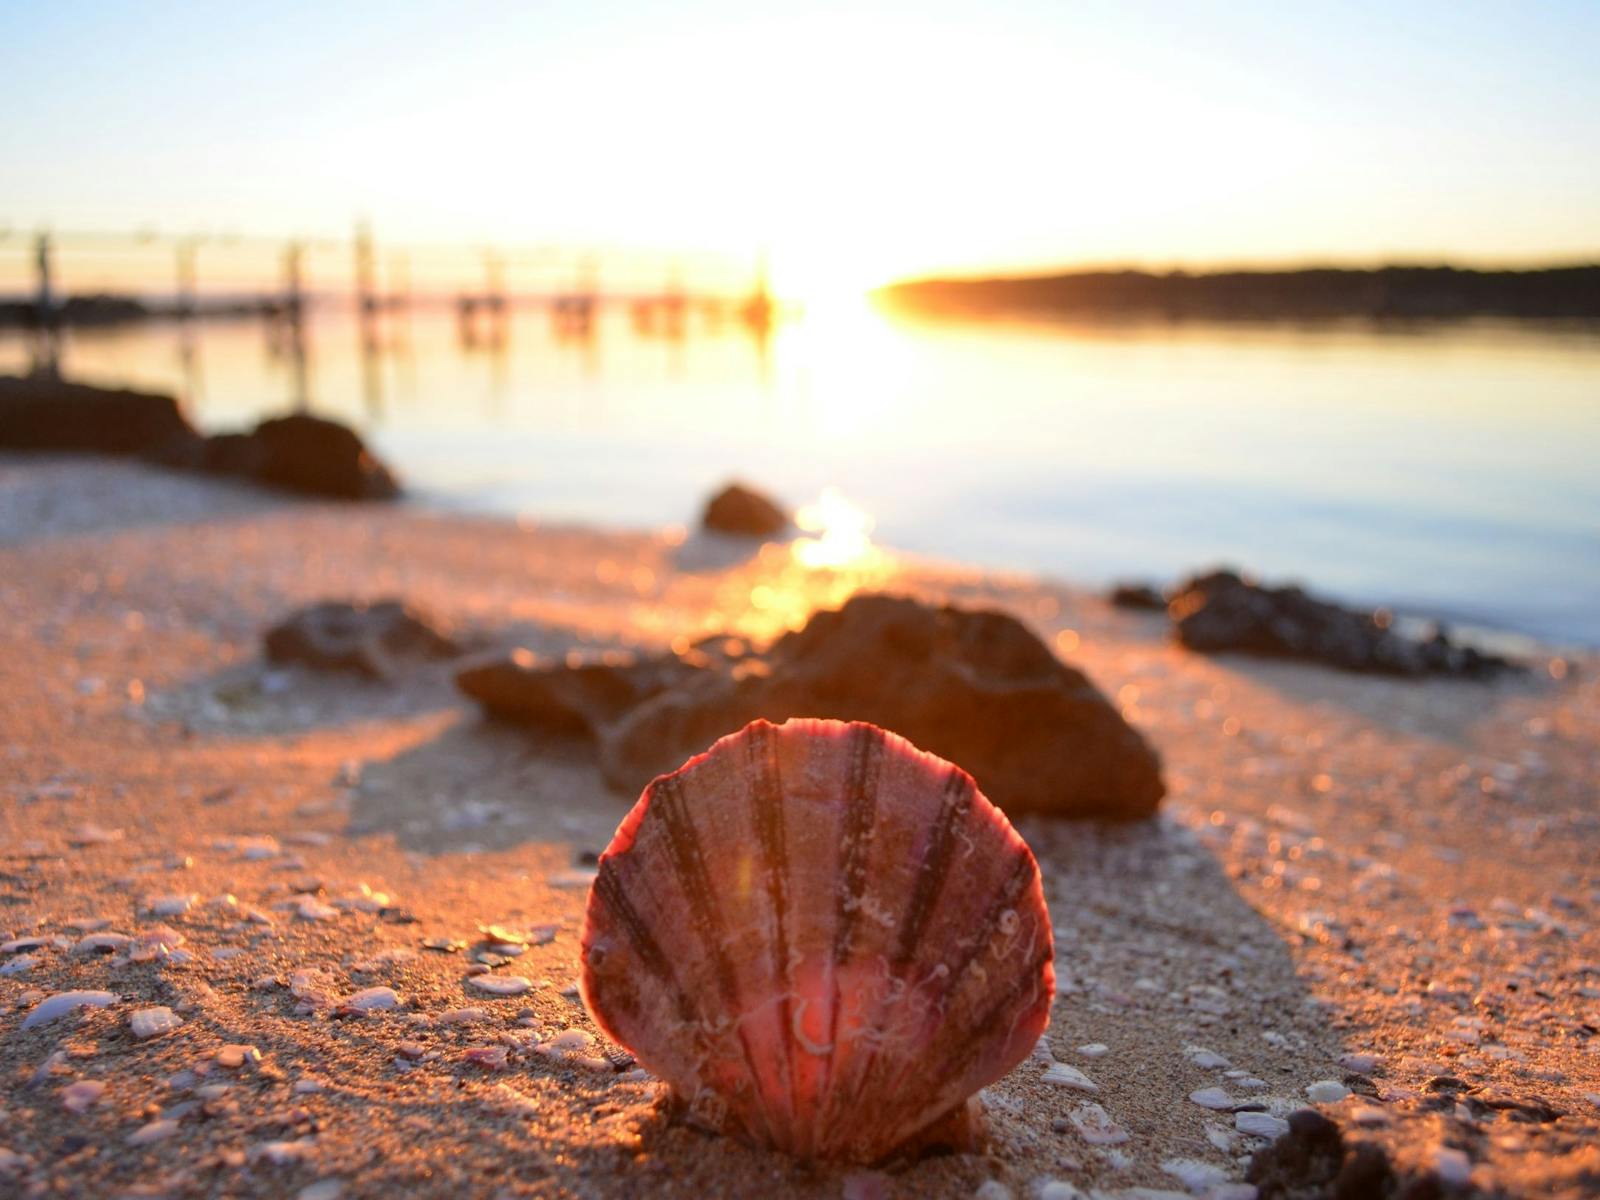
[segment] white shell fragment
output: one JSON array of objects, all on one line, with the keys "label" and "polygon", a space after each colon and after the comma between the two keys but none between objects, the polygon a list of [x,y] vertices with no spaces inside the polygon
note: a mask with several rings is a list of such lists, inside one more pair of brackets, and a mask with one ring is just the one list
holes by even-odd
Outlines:
[{"label": "white shell fragment", "polygon": [[57,1019],[85,1006],[103,1007],[116,1002],[118,998],[115,994],[104,991],[69,991],[55,994],[42,1001],[31,1010],[20,1026],[25,1030]]},{"label": "white shell fragment", "polygon": [[529,979],[519,976],[484,974],[469,977],[466,982],[476,989],[497,996],[513,996],[527,992],[533,985]]},{"label": "white shell fragment", "polygon": [[1092,1145],[1117,1145],[1127,1142],[1130,1136],[1126,1130],[1116,1124],[1103,1107],[1095,1103],[1081,1104],[1068,1118],[1084,1141]]},{"label": "white shell fragment", "polygon": [[75,1082],[61,1090],[61,1104],[70,1112],[81,1114],[100,1101],[107,1089],[105,1082],[84,1080]]},{"label": "white shell fragment", "polygon": [[1232,1108],[1235,1101],[1229,1097],[1223,1089],[1218,1087],[1207,1087],[1190,1093],[1189,1098],[1192,1102],[1206,1108],[1216,1110],[1223,1110]]},{"label": "white shell fragment", "polygon": [[401,1001],[399,995],[391,988],[383,986],[368,987],[355,993],[342,1001],[342,1007],[359,1011],[370,1011],[390,1009],[400,1006]]},{"label": "white shell fragment", "polygon": [[127,1143],[132,1146],[144,1146],[165,1139],[178,1131],[179,1126],[178,1121],[171,1119],[156,1119],[141,1127],[128,1136]]},{"label": "white shell fragment", "polygon": [[164,1035],[180,1027],[184,1022],[171,1009],[163,1006],[138,1009],[131,1016],[129,1021],[130,1029],[136,1038],[147,1039]]},{"label": "white shell fragment", "polygon": [[1351,1095],[1350,1089],[1338,1081],[1332,1080],[1320,1080],[1308,1085],[1306,1089],[1306,1094],[1311,1101],[1319,1104],[1336,1103]]},{"label": "white shell fragment", "polygon": [[146,901],[146,911],[155,916],[175,916],[185,914],[198,901],[198,896],[193,894],[175,894],[171,895],[154,897]]},{"label": "white shell fragment", "polygon": [[1253,1136],[1271,1139],[1275,1139],[1287,1133],[1289,1129],[1287,1121],[1263,1112],[1240,1112],[1235,1114],[1235,1126],[1240,1132]]},{"label": "white shell fragment", "polygon": [[1232,1064],[1227,1058],[1207,1048],[1194,1045],[1184,1047],[1184,1053],[1194,1065],[1203,1069],[1228,1069]]},{"label": "white shell fragment", "polygon": [[1080,1071],[1070,1065],[1058,1062],[1049,1067],[1042,1077],[1043,1082],[1076,1090],[1093,1093],[1099,1091],[1099,1087]]}]

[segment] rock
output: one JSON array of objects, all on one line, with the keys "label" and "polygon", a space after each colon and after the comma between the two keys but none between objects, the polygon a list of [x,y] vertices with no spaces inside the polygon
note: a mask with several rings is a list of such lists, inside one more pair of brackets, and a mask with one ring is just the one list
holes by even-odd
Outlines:
[{"label": "rock", "polygon": [[260,474],[266,462],[265,446],[251,433],[231,432],[214,435],[204,439],[198,461],[194,464],[197,468],[214,474],[243,476],[253,478]]},{"label": "rock", "polygon": [[278,663],[294,662],[322,669],[356,671],[374,678],[385,678],[394,672],[394,660],[405,658],[440,659],[460,655],[462,648],[434,625],[425,613],[396,599],[371,602],[323,602],[297,611],[265,633],[264,646],[268,660]]},{"label": "rock", "polygon": [[391,470],[369,451],[358,434],[341,423],[298,413],[261,422],[254,430],[204,437],[188,422],[173,396],[97,387],[43,376],[0,377],[0,448],[135,455],[164,466],[246,478],[279,489],[326,498],[357,500],[388,500],[401,494]]},{"label": "rock", "polygon": [[709,500],[702,516],[702,526],[709,531],[752,537],[772,537],[784,531],[789,525],[789,515],[767,496],[739,482],[731,482]]},{"label": "rock", "polygon": [[1113,606],[1132,610],[1165,612],[1167,608],[1167,601],[1160,592],[1150,585],[1142,583],[1117,583],[1108,592],[1108,599]]},{"label": "rock", "polygon": [[1179,641],[1189,649],[1210,653],[1229,651],[1313,661],[1356,672],[1416,677],[1439,674],[1480,680],[1520,668],[1503,658],[1451,643],[1442,630],[1424,642],[1403,637],[1390,628],[1388,615],[1357,612],[1311,596],[1298,587],[1268,588],[1246,580],[1228,569],[1190,578],[1175,589],[1169,608]]},{"label": "rock", "polygon": [[571,664],[541,660],[525,649],[516,649],[507,656],[470,664],[454,677],[459,689],[483,707],[489,716],[560,735],[597,736],[601,730],[640,703],[687,679],[701,668],[693,657],[618,655]]},{"label": "rock", "polygon": [[[1272,1200],[1277,1197],[1330,1196],[1340,1200],[1408,1194],[1397,1177],[1396,1169],[1383,1148],[1369,1141],[1348,1145],[1337,1123],[1312,1108],[1292,1112],[1287,1119],[1288,1132],[1252,1156],[1245,1178],[1257,1186],[1261,1200]],[[1417,1195],[1434,1194],[1425,1187]]]},{"label": "rock", "polygon": [[295,492],[336,499],[361,500],[388,500],[399,496],[400,488],[391,471],[368,450],[358,434],[338,422],[299,413],[261,422],[251,435],[263,454],[254,478],[269,485]]},{"label": "rock", "polygon": [[634,794],[651,780],[756,718],[818,717],[868,721],[906,737],[920,748],[956,763],[972,773],[987,796],[1010,813],[1038,812],[1061,816],[1133,819],[1153,815],[1165,791],[1156,754],[1082,674],[1061,662],[1019,620],[998,611],[937,608],[906,597],[860,593],[838,610],[815,613],[803,629],[782,636],[763,655],[699,672],[632,709],[601,734],[601,767],[609,783]]},{"label": "rock", "polygon": [[200,439],[172,396],[128,390],[99,388],[42,375],[23,377],[0,377],[0,447],[23,450],[80,451],[120,455],[163,454],[175,446],[197,445]]}]

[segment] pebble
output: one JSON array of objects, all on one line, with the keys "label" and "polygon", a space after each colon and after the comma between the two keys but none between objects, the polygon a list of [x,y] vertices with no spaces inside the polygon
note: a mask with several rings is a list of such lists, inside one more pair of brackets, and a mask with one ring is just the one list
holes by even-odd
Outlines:
[{"label": "pebble", "polygon": [[1113,1121],[1109,1114],[1099,1104],[1086,1103],[1079,1106],[1069,1117],[1083,1139],[1091,1145],[1116,1145],[1128,1141],[1130,1134]]},{"label": "pebble", "polygon": [[305,896],[298,899],[296,903],[296,912],[301,919],[311,921],[320,921],[334,919],[339,915],[339,910],[321,902],[312,896]]},{"label": "pebble", "polygon": [[107,844],[123,840],[124,832],[121,828],[107,829],[91,822],[79,826],[69,838],[69,842],[76,847]]},{"label": "pebble", "polygon": [[1379,1059],[1375,1054],[1367,1053],[1351,1053],[1342,1056],[1339,1060],[1340,1065],[1348,1070],[1364,1074],[1369,1074],[1378,1066]]},{"label": "pebble", "polygon": [[126,1140],[130,1146],[144,1146],[164,1139],[177,1132],[179,1125],[177,1120],[164,1118],[151,1121],[130,1134]]},{"label": "pebble", "polygon": [[7,961],[0,969],[0,976],[8,976],[24,973],[42,961],[41,956],[30,954],[21,954]]},{"label": "pebble", "polygon": [[469,977],[466,982],[476,989],[498,996],[511,996],[521,994],[531,989],[533,983],[525,977],[504,975],[483,974]]},{"label": "pebble", "polygon": [[1191,1092],[1189,1098],[1192,1102],[1208,1109],[1219,1110],[1231,1109],[1235,1103],[1220,1087],[1210,1087]]},{"label": "pebble", "polygon": [[129,1025],[134,1036],[142,1040],[157,1037],[173,1031],[182,1025],[183,1021],[170,1008],[163,1006],[140,1008],[133,1012],[129,1020]]},{"label": "pebble", "polygon": [[70,1112],[80,1114],[100,1101],[106,1090],[106,1084],[99,1081],[78,1081],[62,1089],[61,1096],[62,1105]]},{"label": "pebble", "polygon": [[1334,1080],[1321,1080],[1312,1083],[1305,1088],[1308,1098],[1313,1102],[1319,1104],[1336,1103],[1343,1100],[1351,1094],[1350,1089],[1339,1082]]},{"label": "pebble", "polygon": [[1090,1058],[1098,1058],[1108,1053],[1109,1047],[1102,1043],[1091,1043],[1077,1047],[1077,1053]]},{"label": "pebble", "polygon": [[1434,1153],[1434,1168],[1441,1181],[1449,1186],[1463,1187],[1470,1183],[1471,1171],[1471,1162],[1463,1151],[1450,1147],[1441,1146]]},{"label": "pebble", "polygon": [[280,1165],[296,1162],[306,1158],[314,1149],[316,1144],[309,1139],[298,1141],[286,1141],[276,1140],[259,1143],[251,1148],[249,1155],[251,1161],[265,1160],[270,1163]]},{"label": "pebble", "polygon": [[379,986],[362,989],[343,1000],[342,1007],[359,1011],[370,1011],[391,1009],[399,1006],[402,1002],[399,996],[392,988]]},{"label": "pebble", "polygon": [[319,1093],[325,1091],[325,1086],[321,1081],[311,1078],[303,1078],[295,1081],[291,1089],[294,1094],[306,1094]]},{"label": "pebble", "polygon": [[133,939],[127,935],[112,933],[98,933],[82,937],[72,948],[72,954],[90,954],[99,953],[108,954],[122,949],[129,945]]},{"label": "pebble", "polygon": [[1039,1183],[1036,1194],[1037,1200],[1085,1200],[1085,1194],[1075,1186],[1068,1182],[1057,1180],[1044,1180]]},{"label": "pebble", "polygon": [[171,895],[154,897],[146,901],[146,912],[156,916],[174,916],[186,914],[198,900],[198,896],[193,894],[175,894]]},{"label": "pebble", "polygon": [[1099,1091],[1099,1087],[1079,1070],[1067,1064],[1055,1063],[1046,1070],[1042,1077],[1043,1082],[1076,1090],[1093,1093]]},{"label": "pebble", "polygon": [[254,1064],[260,1061],[262,1056],[258,1048],[253,1045],[243,1044],[230,1044],[224,1046],[216,1053],[215,1060],[221,1066],[228,1069],[237,1069],[248,1063]]},{"label": "pebble", "polygon": [[449,1010],[437,1017],[437,1022],[444,1025],[469,1023],[483,1020],[488,1018],[489,1014],[487,1010],[474,1007],[466,1007]]},{"label": "pebble", "polygon": [[1235,1126],[1240,1132],[1253,1136],[1274,1139],[1282,1136],[1288,1132],[1289,1126],[1287,1121],[1263,1112],[1237,1112],[1235,1116]]},{"label": "pebble", "polygon": [[115,994],[103,991],[68,991],[51,995],[33,1008],[21,1024],[23,1030],[55,1020],[85,1006],[103,1007],[116,1002],[118,998]]},{"label": "pebble", "polygon": [[343,1191],[343,1183],[336,1179],[324,1179],[303,1187],[297,1194],[296,1200],[338,1200]]},{"label": "pebble", "polygon": [[1013,1194],[1010,1189],[998,1181],[992,1179],[986,1181],[979,1186],[974,1193],[974,1200],[1013,1200]]}]

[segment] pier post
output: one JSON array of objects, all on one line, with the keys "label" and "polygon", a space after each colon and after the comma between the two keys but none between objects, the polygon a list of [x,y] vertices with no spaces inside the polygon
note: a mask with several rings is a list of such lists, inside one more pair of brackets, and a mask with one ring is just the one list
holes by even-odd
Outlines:
[{"label": "pier post", "polygon": [[36,287],[36,315],[38,335],[34,366],[35,373],[55,377],[60,375],[60,350],[58,332],[58,316],[55,299],[53,277],[53,240],[48,232],[42,231],[37,234],[35,243]]}]

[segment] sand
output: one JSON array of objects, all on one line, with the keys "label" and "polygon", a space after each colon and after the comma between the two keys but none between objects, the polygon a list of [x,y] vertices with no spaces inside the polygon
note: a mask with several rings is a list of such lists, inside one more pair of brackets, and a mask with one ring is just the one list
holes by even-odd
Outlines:
[{"label": "sand", "polygon": [[[386,508],[318,506],[104,460],[2,458],[0,473],[0,935],[45,942],[0,958],[0,1000],[0,1192],[52,1196],[968,1196],[1187,1193],[1245,1197],[1251,1119],[1191,1101],[1204,1088],[1277,1117],[1310,1104],[1307,1087],[1326,1080],[1353,1090],[1322,1109],[1385,1147],[1402,1169],[1509,1195],[1584,1195],[1600,1187],[1600,841],[1600,662],[1579,661],[1493,684],[1375,681],[1304,666],[1194,657],[1166,642],[1161,618],[1123,614],[1073,587],[878,554],[842,570],[803,569],[783,546],[750,553],[673,531],[603,532]],[[559,1033],[595,1031],[573,990],[586,868],[632,800],[606,791],[586,750],[484,725],[450,685],[448,665],[420,666],[385,684],[265,666],[259,633],[295,606],[321,598],[406,596],[465,636],[557,653],[580,647],[659,646],[721,628],[762,640],[866,585],[1013,610],[1088,674],[1162,750],[1171,794],[1160,819],[1122,828],[1026,819],[1018,826],[1039,857],[1056,928],[1061,985],[1046,1052],[1088,1076],[1094,1093],[1048,1083],[1043,1052],[985,1091],[990,1134],[984,1150],[854,1171],[807,1166],[689,1128],[614,1045]],[[476,942],[490,923],[542,940],[494,971],[530,981],[524,994],[493,997],[468,982],[470,950],[429,950],[429,940]],[[114,993],[116,1002],[21,1030],[44,996],[76,988]],[[140,936],[167,926],[146,956],[72,948],[91,933]],[[1087,1143],[1071,1119],[1094,1102],[1127,1136],[1117,1145]],[[132,1013],[167,1006],[184,1022],[163,1036],[135,1037]],[[338,1002],[372,986],[393,988],[396,1006],[345,1015]]]}]

